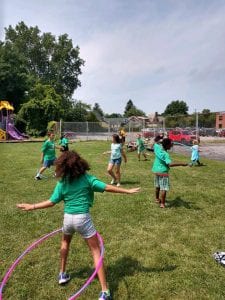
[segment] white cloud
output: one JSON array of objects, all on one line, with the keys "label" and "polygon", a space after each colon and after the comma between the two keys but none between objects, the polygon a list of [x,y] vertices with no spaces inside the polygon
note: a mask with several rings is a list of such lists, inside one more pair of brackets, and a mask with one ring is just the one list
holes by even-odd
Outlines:
[{"label": "white cloud", "polygon": [[15,24],[22,19],[30,26],[36,25],[43,31],[49,31],[57,35],[67,32],[76,45],[80,46],[81,56],[86,62],[83,68],[83,74],[80,78],[82,85],[75,93],[75,97],[92,104],[98,102],[105,112],[123,112],[126,103],[130,98],[141,109],[147,112],[152,111],[163,112],[167,104],[174,100],[181,99],[187,102],[192,111],[196,106],[195,100],[198,99],[199,109],[208,108],[212,110],[224,110],[223,104],[225,65],[224,55],[225,49],[224,37],[225,33],[225,3],[220,0],[208,1],[180,0],[136,1],[110,1],[98,0],[94,1],[68,0],[63,2],[58,0],[40,1],[31,1],[21,6],[21,1],[17,0],[7,1],[6,10],[5,27],[10,23]]}]

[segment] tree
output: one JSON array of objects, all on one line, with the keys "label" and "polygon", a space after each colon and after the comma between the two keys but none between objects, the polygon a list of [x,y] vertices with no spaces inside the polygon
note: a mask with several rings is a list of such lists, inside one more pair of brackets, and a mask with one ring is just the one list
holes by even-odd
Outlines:
[{"label": "tree", "polygon": [[216,113],[210,112],[210,110],[208,109],[204,109],[203,108],[202,113],[198,114],[198,119],[199,127],[210,128],[214,128],[216,123]]},{"label": "tree", "polygon": [[131,99],[130,98],[126,105],[124,113],[124,116],[126,116],[130,109],[134,107],[134,105]]},{"label": "tree", "polygon": [[119,113],[114,113],[110,114],[105,114],[105,118],[123,118],[123,116]]},{"label": "tree", "polygon": [[[61,35],[57,38],[50,33],[41,33],[37,26],[33,27],[27,27],[23,21],[14,27],[10,26],[5,30],[5,42],[1,44],[1,48],[3,47],[7,54],[1,58],[1,64],[9,64],[11,69],[16,68],[12,74],[15,74],[15,78],[20,76],[20,74],[26,74],[23,78],[23,82],[18,81],[21,86],[21,90],[26,91],[29,86],[28,81],[32,79],[33,83],[38,81],[44,85],[51,85],[57,93],[61,96],[64,109],[68,107],[74,91],[81,84],[78,77],[81,73],[81,66],[84,65],[84,61],[79,57],[79,47],[73,47],[72,39],[69,39],[67,34]],[[16,87],[10,86],[11,79],[9,75],[6,79],[6,95],[10,93],[13,102],[17,98],[17,106],[24,101],[24,93],[17,94],[18,90]],[[20,61],[20,68],[18,68],[19,63],[15,63],[6,59],[11,53],[13,54],[14,61]],[[6,65],[6,70],[9,69]],[[23,72],[20,72],[21,67]]]},{"label": "tree", "polygon": [[104,113],[99,104],[97,103],[95,103],[92,110],[94,114],[95,114],[97,119],[102,119],[104,115]]},{"label": "tree", "polygon": [[169,115],[187,115],[188,113],[188,108],[187,104],[183,101],[175,100],[177,101],[173,101],[169,104],[167,106],[163,114],[164,116]]},{"label": "tree", "polygon": [[23,121],[26,125],[26,133],[33,135],[44,135],[46,132],[47,125],[49,121],[59,121],[60,116],[62,112],[61,109],[61,100],[62,102],[61,96],[56,93],[53,87],[47,85],[43,85],[39,82],[30,92],[29,97],[29,101],[23,104],[17,116],[18,121],[22,122]]},{"label": "tree", "polygon": [[7,45],[5,47],[2,42],[0,45],[0,99],[5,99],[12,103],[16,112],[19,110],[20,106],[25,100],[25,93],[30,87],[31,79],[24,65],[23,57],[18,54],[19,53]]},{"label": "tree", "polygon": [[75,100],[71,105],[71,107],[69,108],[64,116],[64,121],[71,122],[82,122],[87,121],[89,114],[91,110],[91,105],[85,103],[80,100]]},{"label": "tree", "polygon": [[138,116],[145,116],[145,113],[141,110],[136,107],[133,103],[131,99],[127,102],[124,113],[125,118],[126,117],[135,116],[133,115]]}]

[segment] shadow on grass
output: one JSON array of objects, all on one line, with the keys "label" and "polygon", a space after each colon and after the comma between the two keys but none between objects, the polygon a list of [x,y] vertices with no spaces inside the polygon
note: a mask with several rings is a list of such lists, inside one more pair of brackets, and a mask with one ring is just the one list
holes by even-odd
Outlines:
[{"label": "shadow on grass", "polygon": [[[143,267],[139,261],[129,256],[124,256],[116,261],[113,265],[107,267],[107,281],[109,282],[109,286],[113,296],[116,292],[121,281],[125,284],[127,292],[127,300],[131,299],[132,293],[133,291],[129,292],[129,286],[126,281],[126,277],[135,275],[135,273],[151,273],[170,272],[176,269],[178,267],[175,265],[166,265],[163,267]],[[87,280],[94,270],[88,267],[76,271],[70,272],[71,278],[81,278],[85,281]]]},{"label": "shadow on grass", "polygon": [[175,207],[183,207],[187,209],[201,210],[200,209],[200,208],[196,206],[195,206],[193,202],[189,202],[184,200],[179,197],[176,197],[175,199],[171,201],[167,201],[167,206],[168,208]]},{"label": "shadow on grass", "polygon": [[139,261],[129,256],[125,256],[117,260],[114,264],[115,265],[110,266],[107,268],[108,280],[110,284],[110,288],[112,292],[112,296],[118,289],[119,284],[123,281],[126,287],[127,292],[127,296],[126,299],[131,299],[132,294],[130,294],[129,289],[129,287],[126,281],[126,277],[128,276],[132,276],[136,273],[153,273],[168,272],[172,271],[177,268],[175,265],[167,265],[163,267],[159,268],[143,267]]},{"label": "shadow on grass", "polygon": [[140,181],[136,180],[131,181],[133,180],[124,180],[126,181],[121,180],[122,185],[127,184],[131,184],[132,185],[136,184],[140,184]]}]

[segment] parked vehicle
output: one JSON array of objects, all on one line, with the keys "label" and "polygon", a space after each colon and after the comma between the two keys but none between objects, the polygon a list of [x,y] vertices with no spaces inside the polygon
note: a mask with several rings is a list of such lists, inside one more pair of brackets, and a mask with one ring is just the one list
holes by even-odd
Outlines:
[{"label": "parked vehicle", "polygon": [[219,131],[218,134],[219,137],[225,137],[225,129],[223,129]]},{"label": "parked vehicle", "polygon": [[[192,145],[192,141],[196,139],[196,135],[194,135],[191,131],[187,130],[174,129],[176,130],[171,130],[168,132],[168,136],[173,142],[177,142],[188,145]],[[199,140],[200,142],[200,139]]]}]

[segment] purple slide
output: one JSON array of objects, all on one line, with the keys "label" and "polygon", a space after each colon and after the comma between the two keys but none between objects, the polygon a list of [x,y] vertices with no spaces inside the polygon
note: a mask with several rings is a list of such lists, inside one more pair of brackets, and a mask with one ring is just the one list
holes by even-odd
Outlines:
[{"label": "purple slide", "polygon": [[17,129],[16,128],[13,124],[9,122],[7,125],[7,132],[9,136],[13,139],[18,140],[23,140],[29,137],[27,137],[27,136],[22,133]]}]

